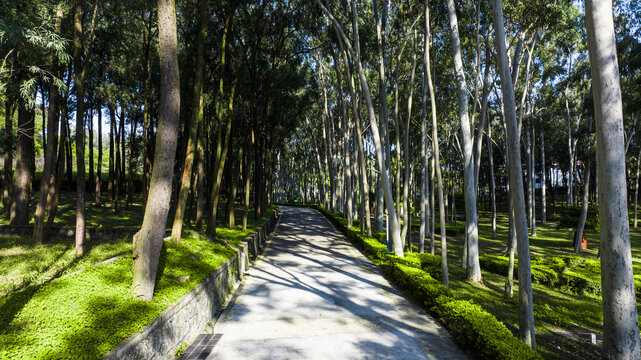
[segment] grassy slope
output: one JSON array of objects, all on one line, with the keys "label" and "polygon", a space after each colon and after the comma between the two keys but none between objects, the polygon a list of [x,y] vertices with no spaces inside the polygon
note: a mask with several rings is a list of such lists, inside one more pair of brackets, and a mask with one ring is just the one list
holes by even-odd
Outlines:
[{"label": "grassy slope", "polygon": [[[192,237],[184,237],[178,245],[168,241],[163,248],[154,301],[146,302],[133,298],[130,293],[132,259],[130,254],[110,264],[91,266],[109,257],[131,250],[130,238],[91,244],[88,254],[76,257],[73,253],[73,240],[54,240],[42,247],[31,246],[28,240],[14,237],[0,238],[0,331],[0,358],[40,358],[47,359],[70,358],[100,358],[121,341],[142,328],[234,254],[234,249]],[[248,230],[218,228],[218,238],[232,242],[239,241],[254,230],[262,221],[250,217]],[[109,213],[103,213],[106,222],[116,222]],[[189,275],[189,280],[183,283],[177,279],[183,275]],[[191,253],[199,256],[198,260],[191,258]]]},{"label": "grassy slope", "polygon": [[[538,350],[548,359],[580,358],[585,359],[599,359],[600,355],[598,348],[590,345],[588,333],[593,332],[601,336],[603,319],[601,296],[597,294],[576,294],[565,288],[554,288],[534,283],[533,292],[535,324],[537,331]],[[448,229],[457,230],[457,236],[448,238],[448,262],[450,274],[450,286],[458,298],[471,300],[490,312],[512,329],[518,329],[518,281],[515,281],[514,297],[507,299],[503,294],[505,276],[483,271],[484,287],[479,287],[464,281],[466,272],[462,268],[460,262],[462,252],[464,221],[459,220],[457,225],[448,224]],[[560,256],[575,256],[571,248],[574,229],[558,229],[555,215],[548,207],[548,224],[544,226],[537,222],[537,237],[530,237],[530,249],[532,259]],[[507,217],[505,213],[499,213],[496,239],[492,239],[491,214],[482,210],[479,217],[479,241],[481,253],[498,254],[505,248],[507,235]],[[586,231],[588,247],[579,258],[588,259],[585,266],[578,268],[580,273],[598,282],[600,281],[600,268],[597,257],[599,242],[599,233],[592,231]],[[635,275],[641,275],[641,232],[631,228],[631,238],[634,269]],[[437,238],[436,245],[437,253],[440,253],[440,243]],[[540,211],[539,203],[536,211]]]}]

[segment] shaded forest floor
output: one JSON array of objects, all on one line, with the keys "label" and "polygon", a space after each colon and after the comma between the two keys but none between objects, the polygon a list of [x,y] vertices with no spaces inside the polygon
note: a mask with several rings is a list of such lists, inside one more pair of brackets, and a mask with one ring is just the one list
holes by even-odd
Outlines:
[{"label": "shaded forest floor", "polygon": [[[87,239],[87,253],[79,256],[74,253],[74,239],[51,238],[42,246],[34,246],[31,239],[12,236],[0,236],[0,358],[62,358],[78,353],[84,358],[101,358],[114,346],[127,337],[140,330],[236,252],[231,247],[194,236],[184,235],[179,243],[165,242],[161,256],[154,301],[146,302],[132,297],[129,290],[131,283],[131,236],[111,240]],[[87,222],[95,226],[130,228],[140,226],[142,219],[142,204],[136,202],[127,209],[123,208],[117,215],[110,207],[90,208]],[[248,227],[244,232],[239,224],[234,230],[223,226],[224,212],[220,209],[217,229],[218,239],[234,244],[255,230],[274,209],[268,209],[261,219],[255,220],[251,210],[248,219]],[[61,225],[72,226],[75,222],[75,207],[72,194],[63,194],[59,220]],[[242,222],[243,207],[237,205],[237,224]]]}]

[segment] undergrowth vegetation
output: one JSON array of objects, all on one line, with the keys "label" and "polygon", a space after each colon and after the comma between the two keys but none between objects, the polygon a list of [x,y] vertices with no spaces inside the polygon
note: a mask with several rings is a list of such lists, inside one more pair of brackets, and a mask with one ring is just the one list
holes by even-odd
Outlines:
[{"label": "undergrowth vegetation", "polygon": [[[84,256],[76,256],[73,251],[73,240],[54,239],[45,246],[32,246],[29,240],[17,237],[0,237],[0,340],[0,359],[55,359],[76,358],[99,359],[126,338],[141,330],[150,323],[165,309],[178,300],[237,252],[232,247],[197,236],[184,236],[178,244],[167,240],[163,245],[153,301],[147,302],[133,297],[129,288],[132,282],[131,240],[126,238],[110,241],[96,241]],[[271,208],[260,220],[249,220],[248,230],[217,228],[218,238],[234,245],[249,234],[272,213]],[[100,263],[116,255],[125,255],[110,263]]]}]

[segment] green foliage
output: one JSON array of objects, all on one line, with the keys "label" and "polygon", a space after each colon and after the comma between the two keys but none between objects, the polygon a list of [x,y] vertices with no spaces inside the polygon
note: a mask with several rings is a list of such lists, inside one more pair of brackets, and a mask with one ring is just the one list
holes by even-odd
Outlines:
[{"label": "green foliage", "polygon": [[[581,206],[567,206],[561,210],[558,228],[576,228],[578,224],[581,211]],[[585,227],[593,229],[598,232],[599,230],[599,224],[598,207],[595,205],[589,205],[588,210]]]},{"label": "green foliage", "polygon": [[[558,256],[554,257],[537,257],[531,259],[532,281],[536,284],[565,289],[580,295],[585,293],[601,295],[600,270],[600,263],[598,260],[582,258],[578,256]],[[484,254],[479,257],[481,266],[484,270],[501,275],[506,276],[508,268],[508,257],[502,256]],[[518,259],[515,260],[514,278],[518,278]]]},{"label": "green foliage", "polygon": [[459,345],[473,353],[477,359],[542,359],[541,355],[512,335],[505,325],[497,320],[493,315],[483,310],[480,306],[465,300],[450,300],[441,296],[439,305],[435,306],[432,310],[446,321],[449,329]]},{"label": "green foliage", "polygon": [[[46,246],[33,246],[25,239],[14,237],[0,237],[0,290],[7,294],[0,298],[0,359],[52,359],[81,357],[91,359],[102,358],[106,353],[124,339],[141,330],[150,323],[164,310],[177,301],[234,254],[235,249],[203,239],[188,236],[182,238],[180,243],[167,242],[163,245],[153,301],[147,302],[133,297],[129,289],[132,279],[131,267],[132,263],[130,239],[94,242],[90,240],[88,253],[83,256],[74,255],[74,240],[53,240]],[[250,219],[247,231],[217,228],[219,239],[234,243],[243,238],[272,213],[272,208],[259,220]],[[93,266],[105,259],[124,252],[129,254],[112,263]],[[17,280],[5,286],[5,279],[11,279],[21,275]],[[179,281],[183,275],[189,276],[186,282]]]},{"label": "green foliage", "polygon": [[[121,341],[153,321],[163,310],[176,301],[233,255],[235,251],[219,244],[195,238],[184,238],[180,243],[166,242],[163,248],[154,299],[150,303],[133,297],[130,292],[132,257],[128,256],[112,263],[88,268],[74,275],[53,280],[41,285],[31,286],[0,299],[0,354],[0,358],[30,359],[35,358],[48,359],[73,357],[73,354],[81,354],[86,358],[100,358]],[[183,283],[177,279],[183,275],[189,275],[189,280]],[[193,259],[189,254],[199,254],[200,260]]]},{"label": "green foliage", "polygon": [[176,356],[177,358],[182,356],[186,350],[188,346],[188,344],[183,341],[181,341],[180,345],[176,350],[174,354],[175,358]]}]

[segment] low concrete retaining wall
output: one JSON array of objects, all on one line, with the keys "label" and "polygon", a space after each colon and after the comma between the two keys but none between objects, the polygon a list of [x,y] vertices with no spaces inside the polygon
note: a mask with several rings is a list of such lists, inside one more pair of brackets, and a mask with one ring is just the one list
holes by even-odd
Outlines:
[{"label": "low concrete retaining wall", "polygon": [[128,359],[171,359],[182,342],[189,343],[209,324],[216,320],[229,298],[236,284],[241,280],[247,266],[251,264],[249,260],[257,257],[264,249],[268,236],[275,227],[279,215],[276,210],[259,229],[247,237],[238,248],[238,253],[222,265],[175,304],[167,309],[141,332],[125,340],[107,354],[105,360]]}]

